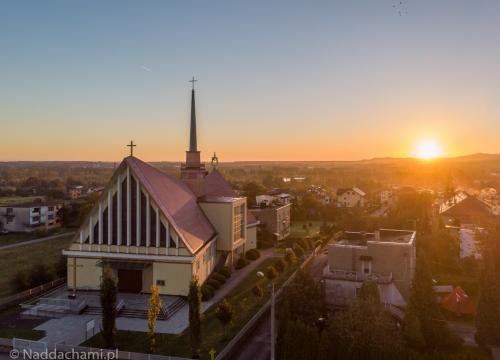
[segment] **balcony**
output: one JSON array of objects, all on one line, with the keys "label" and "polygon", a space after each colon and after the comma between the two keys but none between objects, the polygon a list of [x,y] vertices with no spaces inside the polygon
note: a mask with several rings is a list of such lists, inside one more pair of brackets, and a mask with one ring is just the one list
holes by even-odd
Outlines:
[{"label": "balcony", "polygon": [[392,273],[389,275],[384,275],[376,273],[365,273],[357,271],[344,270],[336,269],[328,269],[322,274],[325,279],[338,280],[342,280],[358,282],[362,282],[368,280],[373,281],[379,284],[387,284],[392,282]]}]

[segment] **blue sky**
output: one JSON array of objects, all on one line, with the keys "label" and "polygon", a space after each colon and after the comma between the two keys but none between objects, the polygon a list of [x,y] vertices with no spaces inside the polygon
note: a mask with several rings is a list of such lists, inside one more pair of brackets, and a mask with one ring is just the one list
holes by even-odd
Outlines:
[{"label": "blue sky", "polygon": [[409,156],[419,141],[431,139],[442,146],[444,154],[451,156],[476,152],[499,152],[500,112],[500,1],[402,1],[368,0],[364,1],[22,1],[3,2],[0,6],[0,119],[5,137],[0,144],[0,160],[117,160],[127,154],[126,143],[132,139],[138,143],[137,155],[147,160],[180,160],[188,144],[189,80],[193,74],[198,80],[199,143],[205,159],[215,150],[223,160],[329,160],[358,159],[379,156]]}]

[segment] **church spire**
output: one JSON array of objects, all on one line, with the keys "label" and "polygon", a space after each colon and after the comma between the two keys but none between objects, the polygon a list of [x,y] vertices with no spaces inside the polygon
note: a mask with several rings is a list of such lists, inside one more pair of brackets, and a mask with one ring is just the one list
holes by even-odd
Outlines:
[{"label": "church spire", "polygon": [[195,100],[195,93],[194,84],[197,80],[193,77],[190,81],[192,84],[191,110],[190,134],[190,144],[189,151],[193,152],[198,150],[197,149],[197,140],[196,121]]}]

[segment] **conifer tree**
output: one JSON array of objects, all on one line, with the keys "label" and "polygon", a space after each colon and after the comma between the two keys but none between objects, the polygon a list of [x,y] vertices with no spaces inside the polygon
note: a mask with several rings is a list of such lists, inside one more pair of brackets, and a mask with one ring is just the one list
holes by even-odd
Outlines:
[{"label": "conifer tree", "polygon": [[117,294],[117,285],[116,280],[110,267],[106,266],[103,270],[103,275],[100,287],[100,299],[102,310],[102,335],[106,348],[113,348],[115,344],[116,327],[115,323],[117,314],[116,308]]},{"label": "conifer tree", "polygon": [[189,309],[189,326],[191,346],[191,350],[193,358],[199,358],[199,354],[202,340],[201,323],[201,293],[197,278],[193,277],[191,281],[190,286],[188,297]]}]

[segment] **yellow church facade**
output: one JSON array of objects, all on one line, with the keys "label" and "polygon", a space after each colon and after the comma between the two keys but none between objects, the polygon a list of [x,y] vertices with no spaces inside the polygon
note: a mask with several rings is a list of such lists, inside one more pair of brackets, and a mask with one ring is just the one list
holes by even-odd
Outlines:
[{"label": "yellow church facade", "polygon": [[258,223],[248,211],[245,197],[239,196],[225,180],[214,164],[212,171],[208,172],[200,161],[200,153],[196,147],[196,119],[194,109],[194,88],[192,95],[190,149],[186,155],[186,163],[182,164],[180,178],[168,175],[132,155],[124,159],[113,175],[98,201],[77,233],[71,246],[63,251],[68,263],[68,288],[80,290],[97,290],[100,286],[103,268],[109,266],[117,277],[119,292],[149,292],[152,285],[158,286],[161,294],[178,295],[184,296],[188,294],[189,284],[194,275],[202,284],[217,266],[231,265],[248,250],[256,247],[256,228]]}]

